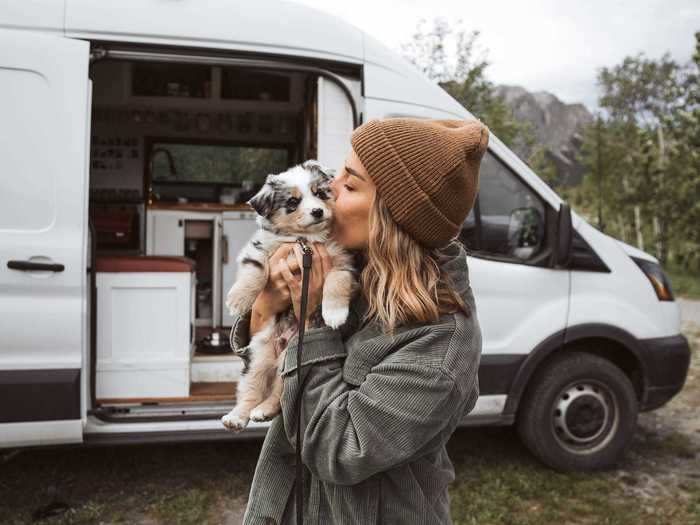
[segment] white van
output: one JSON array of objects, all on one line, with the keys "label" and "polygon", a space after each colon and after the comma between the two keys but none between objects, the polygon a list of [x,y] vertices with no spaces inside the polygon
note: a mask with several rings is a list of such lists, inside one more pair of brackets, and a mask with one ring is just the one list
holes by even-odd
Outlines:
[{"label": "white van", "polygon": [[[286,2],[180,1],[0,0],[0,448],[67,444],[106,444],[261,437],[270,423],[251,423],[243,434],[231,434],[219,420],[231,407],[242,363],[227,347],[231,321],[223,305],[237,253],[255,228],[254,212],[243,203],[262,184],[264,175],[310,158],[340,168],[353,128],[373,117],[473,118],[468,111],[402,59],[360,30],[312,9]],[[618,457],[633,432],[638,412],[661,406],[683,388],[689,363],[689,350],[668,280],[654,257],[601,233],[580,217],[494,135],[483,163],[479,197],[462,230],[484,343],[479,377],[481,397],[463,425],[517,425],[524,442],[540,459],[555,468],[587,469],[608,465]]]}]

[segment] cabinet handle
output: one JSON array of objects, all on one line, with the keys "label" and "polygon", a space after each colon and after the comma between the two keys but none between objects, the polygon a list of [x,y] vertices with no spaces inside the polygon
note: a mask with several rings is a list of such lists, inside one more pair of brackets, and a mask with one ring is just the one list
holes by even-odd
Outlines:
[{"label": "cabinet handle", "polygon": [[180,219],[178,221],[178,226],[181,227],[183,226],[183,221],[184,220]]},{"label": "cabinet handle", "polygon": [[228,252],[228,239],[226,235],[225,235],[223,236],[222,237],[222,260],[224,264],[227,264],[229,259]]}]

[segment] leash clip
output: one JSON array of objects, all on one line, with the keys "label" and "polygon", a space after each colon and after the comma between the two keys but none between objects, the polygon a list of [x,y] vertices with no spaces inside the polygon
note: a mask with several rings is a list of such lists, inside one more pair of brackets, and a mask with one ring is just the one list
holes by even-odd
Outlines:
[{"label": "leash clip", "polygon": [[297,242],[300,246],[302,250],[303,254],[303,266],[306,268],[310,268],[312,263],[312,258],[313,252],[310,246],[306,243],[306,239],[302,237],[298,237]]}]

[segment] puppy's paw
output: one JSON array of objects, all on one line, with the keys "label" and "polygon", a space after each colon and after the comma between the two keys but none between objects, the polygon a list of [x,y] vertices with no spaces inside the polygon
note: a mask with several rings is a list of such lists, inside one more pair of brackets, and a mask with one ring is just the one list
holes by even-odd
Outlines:
[{"label": "puppy's paw", "polygon": [[279,410],[276,411],[268,405],[260,405],[251,411],[250,418],[252,421],[261,422],[268,421],[274,418],[279,412]]},{"label": "puppy's paw", "polygon": [[344,324],[349,314],[349,308],[347,305],[343,306],[331,306],[324,303],[322,306],[322,316],[326,325],[332,328],[338,328]]},{"label": "puppy's paw", "polygon": [[230,412],[221,418],[222,424],[227,428],[235,432],[240,432],[245,429],[248,423],[248,419],[243,417],[234,409]]}]

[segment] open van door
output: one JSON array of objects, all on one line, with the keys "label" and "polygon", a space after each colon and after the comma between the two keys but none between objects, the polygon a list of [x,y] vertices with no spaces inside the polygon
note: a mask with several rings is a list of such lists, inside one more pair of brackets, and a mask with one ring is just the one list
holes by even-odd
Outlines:
[{"label": "open van door", "polygon": [[[344,164],[345,159],[350,148],[350,138],[354,127],[352,102],[344,91],[335,83],[323,77],[318,77],[318,92],[317,160],[329,168],[340,170]],[[359,81],[345,81],[349,89],[359,89]]]},{"label": "open van door", "polygon": [[0,29],[0,448],[7,447],[82,442],[85,378],[81,377],[86,339],[86,292],[87,150],[89,127],[89,43],[35,32]]}]

